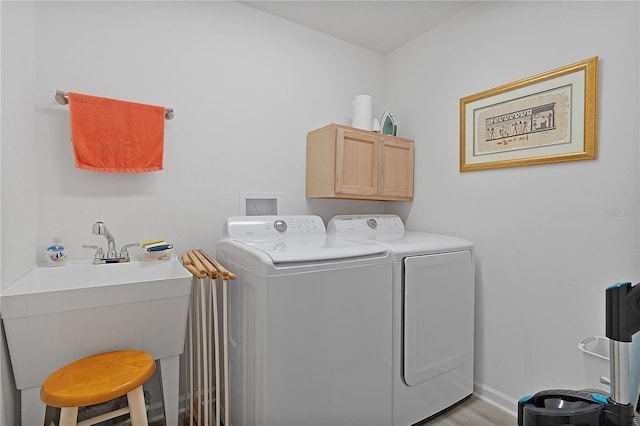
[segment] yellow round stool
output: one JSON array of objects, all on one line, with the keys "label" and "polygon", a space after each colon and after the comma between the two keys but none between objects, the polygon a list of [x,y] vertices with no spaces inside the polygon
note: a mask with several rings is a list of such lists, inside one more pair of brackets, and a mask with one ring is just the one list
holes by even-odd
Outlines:
[{"label": "yellow round stool", "polygon": [[[133,350],[124,350],[98,354],[77,360],[61,368],[50,375],[44,383],[41,389],[40,396],[42,401],[49,406],[61,408],[60,419],[60,426],[83,425],[90,425],[126,414],[130,412],[132,426],[148,425],[143,389],[143,385],[153,374],[155,370],[155,362],[153,357],[146,352]],[[101,403],[117,398],[127,394],[128,407],[117,410],[77,423],[78,408]]]}]

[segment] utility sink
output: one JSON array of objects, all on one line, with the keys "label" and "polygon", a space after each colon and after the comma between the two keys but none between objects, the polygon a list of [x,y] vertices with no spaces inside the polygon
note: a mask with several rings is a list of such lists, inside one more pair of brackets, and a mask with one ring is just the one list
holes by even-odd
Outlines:
[{"label": "utility sink", "polygon": [[21,392],[22,425],[43,424],[45,407],[39,400],[40,386],[53,371],[70,362],[95,353],[123,349],[145,350],[159,360],[163,390],[165,414],[168,425],[177,424],[178,412],[179,355],[183,353],[191,285],[191,275],[174,256],[171,260],[94,265],[89,262],[69,261],[62,267],[35,266],[1,294],[2,315],[16,386]]}]

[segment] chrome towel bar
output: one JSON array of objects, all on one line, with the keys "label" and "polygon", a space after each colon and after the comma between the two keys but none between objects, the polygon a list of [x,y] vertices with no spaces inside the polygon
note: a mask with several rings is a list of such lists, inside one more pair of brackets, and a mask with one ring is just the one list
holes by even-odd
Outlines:
[{"label": "chrome towel bar", "polygon": [[[59,104],[63,105],[67,105],[69,101],[68,100],[68,92],[65,92],[60,90],[56,90],[55,99]],[[165,108],[165,118],[166,120],[170,120],[173,118],[174,114],[173,108]]]}]

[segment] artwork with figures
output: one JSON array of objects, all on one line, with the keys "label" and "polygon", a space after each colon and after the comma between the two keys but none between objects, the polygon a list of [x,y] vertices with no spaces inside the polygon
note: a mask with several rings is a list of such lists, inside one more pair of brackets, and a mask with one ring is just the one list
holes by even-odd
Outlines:
[{"label": "artwork with figures", "polygon": [[571,86],[566,86],[547,93],[540,94],[505,105],[494,105],[478,111],[478,123],[484,123],[484,127],[478,127],[475,150],[476,156],[491,152],[524,149],[535,146],[564,144],[570,142],[571,117],[569,107],[571,103]]},{"label": "artwork with figures", "polygon": [[584,61],[485,91],[460,99],[460,171],[477,170],[591,159],[596,159],[598,57]]}]

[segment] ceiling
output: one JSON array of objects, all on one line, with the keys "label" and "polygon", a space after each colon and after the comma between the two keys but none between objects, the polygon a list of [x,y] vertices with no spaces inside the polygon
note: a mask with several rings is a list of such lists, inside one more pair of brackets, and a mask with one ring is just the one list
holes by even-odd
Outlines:
[{"label": "ceiling", "polygon": [[323,1],[275,1],[266,0],[262,1],[238,1],[245,5],[337,38],[385,55],[443,22],[473,2],[474,1],[439,1],[421,0],[405,1],[399,0],[353,1],[327,0]]}]

